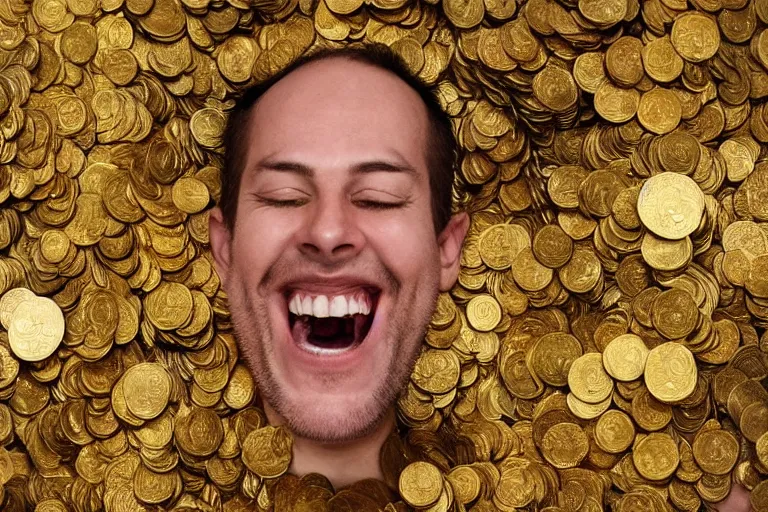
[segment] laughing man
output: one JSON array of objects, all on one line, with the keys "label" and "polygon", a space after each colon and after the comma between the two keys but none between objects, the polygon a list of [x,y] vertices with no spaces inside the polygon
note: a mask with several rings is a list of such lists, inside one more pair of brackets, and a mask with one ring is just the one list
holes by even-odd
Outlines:
[{"label": "laughing man", "polygon": [[[227,294],[241,352],[255,378],[270,424],[287,426],[295,438],[290,472],[300,475],[313,472],[324,474],[338,488],[365,478],[384,479],[379,463],[380,448],[395,426],[395,400],[410,376],[439,293],[450,290],[458,277],[461,247],[470,222],[466,213],[451,214],[453,172],[457,149],[450,122],[428,88],[421,84],[388,49],[378,46],[323,51],[301,59],[265,83],[247,91],[231,114],[225,141],[227,152],[220,205],[210,216],[210,240],[217,267]],[[750,509],[745,488],[736,485],[730,497],[716,508],[722,512],[745,512]]]},{"label": "laughing man", "polygon": [[210,237],[216,265],[228,295],[232,318],[241,351],[254,376],[270,423],[286,425],[295,437],[291,473],[300,474],[322,472],[337,488],[364,478],[383,478],[378,451],[395,425],[395,400],[410,376],[439,292],[451,289],[458,275],[461,247],[469,222],[466,212],[451,216],[451,191],[456,150],[450,122],[430,92],[414,78],[384,47],[324,52],[298,62],[268,82],[247,93],[231,119],[220,207],[211,213]]}]

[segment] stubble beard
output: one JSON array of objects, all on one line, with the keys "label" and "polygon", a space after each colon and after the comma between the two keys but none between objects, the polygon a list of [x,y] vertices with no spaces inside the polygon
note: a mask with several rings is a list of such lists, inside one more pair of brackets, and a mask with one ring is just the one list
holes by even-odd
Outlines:
[{"label": "stubble beard", "polygon": [[[308,408],[300,399],[289,395],[281,384],[271,363],[274,359],[273,349],[275,338],[269,319],[267,305],[262,301],[254,301],[242,279],[235,279],[237,291],[229,295],[229,303],[236,339],[245,361],[251,372],[262,399],[274,409],[294,435],[315,442],[333,444],[349,442],[365,437],[377,428],[406,385],[419,354],[426,331],[436,303],[437,295],[431,298],[428,306],[402,312],[389,319],[380,343],[387,343],[392,347],[387,370],[370,395],[356,402],[353,408],[326,407],[322,404],[313,404],[314,408]],[[344,375],[330,375],[326,384],[330,386],[344,379]],[[413,318],[411,325],[405,325],[405,318]]]}]

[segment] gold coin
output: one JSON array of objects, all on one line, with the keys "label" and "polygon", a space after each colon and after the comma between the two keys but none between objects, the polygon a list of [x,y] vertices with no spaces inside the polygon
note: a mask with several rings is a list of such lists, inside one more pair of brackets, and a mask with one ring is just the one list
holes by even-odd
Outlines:
[{"label": "gold coin", "polygon": [[538,339],[531,349],[529,359],[531,368],[541,380],[552,386],[565,386],[568,381],[569,370],[573,362],[582,355],[583,349],[577,338],[570,334],[562,332],[548,333]]},{"label": "gold coin", "polygon": [[635,430],[634,425],[630,417],[626,413],[614,409],[604,412],[597,421],[594,432],[595,441],[599,448],[609,453],[621,453],[631,446],[635,436]]},{"label": "gold coin", "polygon": [[641,247],[641,253],[646,263],[654,269],[662,271],[673,271],[681,269],[688,265],[691,261],[693,257],[693,244],[689,236],[678,240],[669,240],[655,236],[650,232],[646,232],[643,236]]},{"label": "gold coin", "polygon": [[723,475],[727,474],[732,470],[736,463],[739,455],[739,443],[731,434],[724,430],[714,430],[700,431],[696,436],[692,446],[695,459],[700,468],[705,472],[716,475]]},{"label": "gold coin", "polygon": [[477,499],[482,488],[483,483],[477,471],[468,465],[455,466],[445,477],[450,483],[456,499],[463,504],[467,504]]},{"label": "gold coin", "polygon": [[578,99],[578,89],[570,72],[558,66],[550,65],[540,71],[533,79],[532,88],[534,96],[547,108],[555,112],[562,112],[567,110],[575,105]]},{"label": "gold coin", "polygon": [[757,485],[753,488],[750,494],[750,503],[753,511],[759,511],[768,510],[768,479],[764,479]]},{"label": "gold coin", "polygon": [[13,353],[22,360],[32,362],[41,361],[52,355],[58,348],[63,338],[65,330],[65,323],[62,311],[54,301],[46,297],[39,297],[22,302],[13,310],[8,331],[8,340]]},{"label": "gold coin", "polygon": [[489,267],[496,270],[503,270],[509,268],[512,262],[525,247],[530,245],[530,237],[526,231],[521,227],[516,225],[502,224],[496,224],[483,231],[480,235],[478,243],[478,249],[483,262]]},{"label": "gold coin", "polygon": [[764,402],[755,402],[745,407],[742,413],[739,421],[739,425],[741,432],[745,438],[752,442],[756,442],[768,429],[768,403]]},{"label": "gold coin", "polygon": [[660,345],[651,350],[647,358],[645,370],[645,382],[649,392],[661,402],[672,403],[683,400],[691,395],[696,387],[698,375],[697,368],[692,353],[683,345],[673,342],[668,342]]},{"label": "gold coin", "polygon": [[683,60],[676,51],[670,41],[669,36],[665,35],[647,43],[642,50],[642,58],[644,67],[647,74],[656,82],[665,83],[671,82],[680,76],[683,70],[684,64]]},{"label": "gold coin", "polygon": [[631,381],[639,378],[643,375],[649,351],[644,341],[639,336],[632,334],[624,334],[615,338],[608,344],[603,352],[603,365],[608,374],[615,379],[622,381]]},{"label": "gold coin", "polygon": [[730,475],[715,475],[704,473],[701,477],[695,484],[697,492],[703,500],[711,502],[718,502],[724,500],[728,495],[730,491],[732,482]]},{"label": "gold coin", "polygon": [[768,467],[768,432],[765,432],[757,441],[755,447],[756,452],[758,460],[764,467]]},{"label": "gold coin", "polygon": [[590,404],[582,401],[575,397],[572,392],[567,394],[567,405],[571,412],[580,419],[589,420],[596,418],[605,412],[610,406],[612,401],[610,396],[603,401],[596,404]]},{"label": "gold coin", "polygon": [[558,206],[562,208],[577,208],[579,204],[578,190],[584,180],[589,176],[589,172],[581,166],[571,165],[573,166],[561,166],[555,169],[550,176],[547,185],[547,191],[551,200]]},{"label": "gold coin", "polygon": [[482,0],[449,0],[442,5],[446,16],[455,27],[463,29],[469,29],[481,23],[485,13],[485,8]]},{"label": "gold coin", "polygon": [[691,175],[695,170],[701,160],[701,148],[699,143],[693,135],[677,130],[662,137],[658,143],[658,155],[659,161],[664,171],[674,172],[680,174]]},{"label": "gold coin", "polygon": [[696,490],[695,486],[673,477],[668,487],[670,502],[679,509],[686,511],[695,512],[701,509],[701,500]]},{"label": "gold coin", "polygon": [[293,441],[289,432],[282,427],[268,426],[251,431],[244,440],[242,448],[242,461],[249,470],[263,478],[276,478],[287,471],[290,463]]},{"label": "gold coin", "polygon": [[579,0],[578,4],[578,8],[580,12],[585,18],[594,23],[603,27],[609,27],[622,21],[628,12],[628,6],[626,0]]},{"label": "gold coin", "polygon": [[573,241],[558,224],[548,224],[537,231],[532,244],[532,248],[534,255],[539,262],[550,268],[557,268],[566,264],[571,257],[573,250]]},{"label": "gold coin", "polygon": [[20,287],[21,288],[14,288],[4,293],[0,299],[0,322],[7,331],[10,328],[12,315],[19,304],[38,297],[29,289]]},{"label": "gold coin", "polygon": [[652,303],[651,316],[652,325],[661,334],[667,338],[672,340],[685,338],[693,332],[698,322],[700,313],[692,297],[684,289],[672,288],[657,295]]},{"label": "gold coin", "polygon": [[48,498],[38,502],[35,508],[35,512],[66,512],[69,510],[66,504],[60,500],[55,498]]},{"label": "gold coin", "polygon": [[454,351],[449,349],[429,349],[424,351],[417,361],[412,374],[411,378],[414,384],[425,391],[435,394],[439,394],[448,393],[457,385],[461,370],[459,360]]},{"label": "gold coin", "polygon": [[752,221],[732,221],[724,230],[722,236],[722,241],[723,249],[728,252],[737,251],[741,251],[746,258],[751,261],[760,256],[768,254],[768,235],[765,230],[761,228],[759,224]]},{"label": "gold coin", "polygon": [[5,485],[13,476],[15,472],[13,465],[13,462],[8,451],[4,447],[0,447],[0,484]]},{"label": "gold coin", "polygon": [[680,15],[674,22],[671,33],[671,42],[681,57],[691,62],[701,62],[715,55],[720,45],[720,37],[717,24],[712,18],[698,11],[691,11]]},{"label": "gold coin", "polygon": [[[717,321],[713,324],[719,343],[714,347],[696,355],[697,359],[700,361],[712,364],[725,364],[730,360],[739,347],[741,337],[739,329],[735,322],[729,319],[723,319]],[[768,420],[766,426],[768,429]]]},{"label": "gold coin", "polygon": [[527,247],[520,252],[517,259],[512,266],[512,272],[514,280],[521,289],[531,292],[541,291],[551,283],[554,276],[552,269],[544,266],[536,260],[531,248]]},{"label": "gold coin", "polygon": [[651,177],[646,181],[641,189],[638,199],[637,207],[640,218],[644,225],[657,236],[672,240],[679,240],[691,234],[699,227],[704,210],[704,195],[696,182],[686,176],[669,172],[664,172]]},{"label": "gold coin", "polygon": [[605,79],[598,87],[595,93],[594,100],[594,107],[597,113],[604,119],[613,123],[623,123],[628,121],[634,117],[638,110],[640,99],[640,93],[634,89],[623,89],[614,85],[609,81]]},{"label": "gold coin", "polygon": [[723,142],[717,150],[724,157],[726,168],[726,175],[728,179],[733,182],[740,182],[753,172],[756,159],[747,145],[736,138],[732,138]]},{"label": "gold coin", "polygon": [[678,448],[676,443],[668,434],[662,433],[651,433],[637,443],[632,451],[632,460],[639,474],[645,478],[652,481],[658,481],[663,480],[672,475],[677,468],[680,461]]},{"label": "gold coin", "polygon": [[204,183],[192,177],[181,177],[173,184],[172,191],[172,198],[175,206],[185,213],[192,214],[202,211],[208,204],[210,200],[209,192]]},{"label": "gold coin", "polygon": [[574,361],[571,366],[568,375],[568,385],[572,393],[580,400],[587,403],[594,404],[600,403],[610,396],[613,389],[613,382],[610,376],[606,373],[602,363],[602,354],[593,352],[585,354]]},{"label": "gold coin", "polygon": [[682,116],[682,107],[677,97],[671,90],[660,87],[656,87],[642,95],[638,106],[637,117],[639,122],[648,130],[657,134],[665,134],[674,130],[680,123]]},{"label": "gold coin", "polygon": [[592,291],[602,282],[603,276],[603,269],[600,261],[592,250],[580,244],[577,244],[568,262],[558,269],[558,276],[563,286],[567,289],[575,293],[586,293]]},{"label": "gold coin", "polygon": [[431,463],[419,461],[410,464],[404,468],[399,477],[398,488],[401,496],[409,505],[420,508],[429,507],[435,504],[439,499],[443,489],[443,476],[439,469]]},{"label": "gold coin", "polygon": [[144,302],[146,313],[155,325],[162,330],[173,330],[183,326],[189,321],[193,311],[193,297],[189,289],[182,284],[164,281],[147,295]]},{"label": "gold coin", "polygon": [[641,56],[643,44],[639,39],[631,36],[623,36],[612,43],[608,48],[605,55],[605,66],[610,76],[615,83],[623,87],[631,87],[637,84],[644,77],[644,71]]},{"label": "gold coin", "polygon": [[[582,90],[591,94],[595,94],[602,83],[607,80],[604,67],[604,53],[600,52],[586,52],[579,55],[574,63],[573,74],[574,79]],[[604,3],[601,1],[594,3]]]},{"label": "gold coin", "polygon": [[574,423],[558,423],[548,429],[543,438],[541,448],[541,452],[545,459],[556,468],[561,469],[571,468],[577,466],[586,456],[589,450],[589,442],[586,434],[580,426]]},{"label": "gold coin", "polygon": [[471,326],[475,329],[481,332],[486,332],[494,330],[501,320],[502,316],[502,310],[497,300],[493,297],[489,295],[483,294],[475,297],[468,303],[466,308],[467,318]]},{"label": "gold coin", "polygon": [[166,408],[171,394],[171,379],[165,368],[158,363],[140,363],[129,368],[122,377],[124,390],[130,390],[125,395],[125,402],[129,411],[138,418],[145,420],[153,419],[160,415]]}]

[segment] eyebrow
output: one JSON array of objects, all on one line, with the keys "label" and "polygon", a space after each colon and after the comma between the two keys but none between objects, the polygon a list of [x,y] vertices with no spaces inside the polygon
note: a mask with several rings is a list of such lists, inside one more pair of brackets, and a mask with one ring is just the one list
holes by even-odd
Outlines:
[{"label": "eyebrow", "polygon": [[[404,173],[417,176],[418,172],[415,168],[405,163],[401,163],[382,160],[374,160],[360,163],[353,166],[350,170],[352,174],[364,174],[378,172]],[[314,178],[315,172],[312,167],[293,161],[274,160],[267,158],[257,163],[255,167],[258,170],[267,170],[292,173],[309,178]]]}]

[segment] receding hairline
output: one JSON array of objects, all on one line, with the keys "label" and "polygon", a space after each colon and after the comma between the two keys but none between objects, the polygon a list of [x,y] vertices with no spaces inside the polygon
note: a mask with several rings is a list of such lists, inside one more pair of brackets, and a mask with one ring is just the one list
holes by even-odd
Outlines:
[{"label": "receding hairline", "polygon": [[293,69],[268,87],[245,112],[245,119],[250,127],[259,105],[274,92],[280,90],[280,84],[284,84],[290,78],[300,73],[305,69],[310,70],[325,63],[329,64],[334,61],[345,61],[354,65],[359,65],[379,73],[383,76],[389,76],[402,86],[409,96],[420,106],[426,128],[425,138],[429,135],[430,116],[429,107],[421,96],[419,92],[395,72],[372,62],[363,59],[354,54],[340,53],[329,53],[314,60],[310,60]]}]

